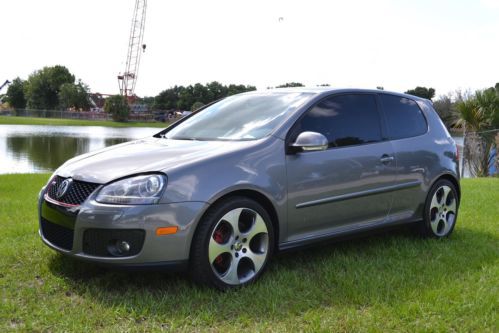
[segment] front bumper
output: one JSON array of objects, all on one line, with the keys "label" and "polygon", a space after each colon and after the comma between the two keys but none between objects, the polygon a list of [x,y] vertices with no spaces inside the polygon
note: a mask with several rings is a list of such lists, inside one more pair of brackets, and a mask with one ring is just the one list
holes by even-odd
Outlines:
[{"label": "front bumper", "polygon": [[[122,206],[101,204],[96,202],[91,195],[81,206],[73,207],[65,207],[46,199],[43,189],[39,199],[39,215],[40,227],[39,232],[43,242],[53,249],[65,255],[76,258],[101,264],[107,264],[115,266],[144,268],[160,266],[176,268],[184,266],[188,261],[191,242],[197,224],[202,214],[207,208],[209,204],[202,202],[187,202],[151,205]],[[112,249],[113,244],[120,240],[120,236],[131,243],[130,254],[117,254]],[[174,234],[156,236],[156,228],[175,226],[179,230]],[[110,250],[106,252],[106,246],[100,246],[109,243]],[[98,246],[88,242],[96,242]]]}]

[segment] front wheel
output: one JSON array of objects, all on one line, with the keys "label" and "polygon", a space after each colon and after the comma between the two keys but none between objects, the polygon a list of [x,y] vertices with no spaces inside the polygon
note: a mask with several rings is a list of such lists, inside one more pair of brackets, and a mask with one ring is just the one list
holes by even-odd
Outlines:
[{"label": "front wheel", "polygon": [[232,197],[214,205],[202,219],[193,239],[190,270],[193,278],[196,282],[209,285],[224,290],[245,285],[254,281],[262,274],[272,254],[274,243],[273,230],[269,215],[259,203],[244,197]]},{"label": "front wheel", "polygon": [[426,200],[425,206],[423,223],[421,226],[422,235],[437,238],[441,238],[449,236],[454,229],[457,217],[459,205],[459,199],[455,185],[451,182],[442,178],[434,184],[430,190]]}]

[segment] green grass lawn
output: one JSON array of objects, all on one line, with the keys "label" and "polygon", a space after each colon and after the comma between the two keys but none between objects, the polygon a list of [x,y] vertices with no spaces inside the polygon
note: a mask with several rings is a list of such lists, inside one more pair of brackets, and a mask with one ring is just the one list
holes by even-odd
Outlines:
[{"label": "green grass lawn", "polygon": [[167,127],[170,123],[156,122],[116,122],[112,121],[90,120],[65,119],[49,118],[23,117],[5,116],[0,116],[0,124],[19,125],[40,125],[63,126],[95,126],[118,127],[154,127],[163,128]]},{"label": "green grass lawn", "polygon": [[499,278],[499,179],[467,179],[462,181],[463,200],[457,226],[452,237],[443,240],[422,239],[413,235],[409,228],[280,255],[274,258],[268,271],[256,284],[235,292],[222,293],[193,285],[183,274],[117,272],[70,260],[54,252],[41,243],[37,233],[36,199],[38,191],[49,175],[2,175],[0,179],[0,282],[1,292],[0,315],[0,331],[58,331],[103,332],[180,330],[187,331],[233,331],[388,332],[498,332]]}]

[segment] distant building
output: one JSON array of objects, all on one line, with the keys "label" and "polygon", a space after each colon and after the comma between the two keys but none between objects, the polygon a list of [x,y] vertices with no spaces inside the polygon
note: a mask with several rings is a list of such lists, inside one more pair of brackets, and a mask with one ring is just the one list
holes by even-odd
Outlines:
[{"label": "distant building", "polygon": [[[92,93],[90,94],[89,94],[91,106],[90,111],[93,112],[103,112],[104,110],[104,105],[107,98],[108,97],[113,95],[97,93]],[[138,103],[134,103],[130,105],[130,109],[132,113],[147,113],[149,110],[147,105],[145,104]]]},{"label": "distant building", "polygon": [[136,113],[141,113],[148,112],[148,106],[145,104],[141,104],[138,103],[130,105],[131,112]]},{"label": "distant building", "polygon": [[98,93],[91,93],[89,95],[91,106],[90,111],[93,112],[103,112],[104,110],[104,106],[106,98],[109,95],[105,95]]}]

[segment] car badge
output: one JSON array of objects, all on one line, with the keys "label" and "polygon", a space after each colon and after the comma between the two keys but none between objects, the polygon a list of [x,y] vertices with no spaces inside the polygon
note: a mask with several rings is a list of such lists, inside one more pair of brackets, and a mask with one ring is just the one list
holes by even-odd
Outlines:
[{"label": "car badge", "polygon": [[61,183],[57,189],[56,195],[58,199],[65,195],[72,183],[72,179],[68,178]]}]

